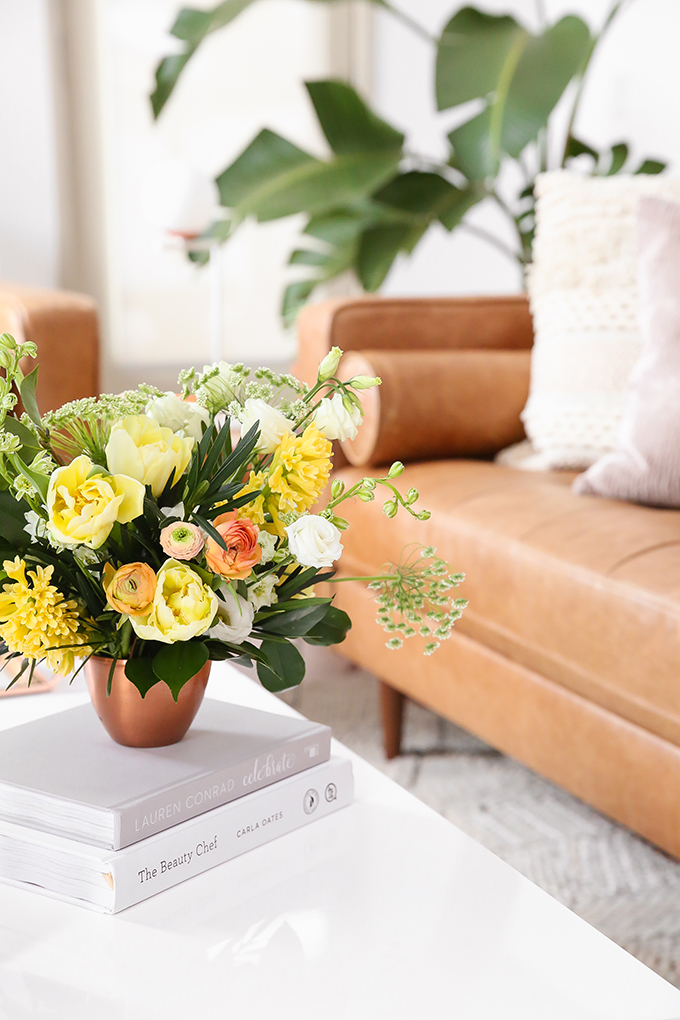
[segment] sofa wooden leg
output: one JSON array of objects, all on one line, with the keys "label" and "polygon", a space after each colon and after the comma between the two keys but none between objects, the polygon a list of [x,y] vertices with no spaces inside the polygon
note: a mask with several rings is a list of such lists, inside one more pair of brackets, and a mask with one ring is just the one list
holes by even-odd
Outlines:
[{"label": "sofa wooden leg", "polygon": [[385,682],[380,680],[380,694],[384,750],[387,758],[391,759],[401,754],[401,744],[405,695]]}]

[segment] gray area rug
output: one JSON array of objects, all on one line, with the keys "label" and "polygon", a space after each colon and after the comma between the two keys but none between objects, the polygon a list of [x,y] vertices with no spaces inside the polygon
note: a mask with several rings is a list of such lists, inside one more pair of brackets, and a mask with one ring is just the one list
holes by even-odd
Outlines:
[{"label": "gray area rug", "polygon": [[460,729],[413,703],[407,705],[404,746],[406,754],[388,763],[382,754],[377,683],[371,675],[350,665],[346,660],[325,649],[307,649],[308,672],[302,686],[283,697],[310,718],[330,724],[336,737],[635,956],[680,988],[680,864],[545,780]]}]

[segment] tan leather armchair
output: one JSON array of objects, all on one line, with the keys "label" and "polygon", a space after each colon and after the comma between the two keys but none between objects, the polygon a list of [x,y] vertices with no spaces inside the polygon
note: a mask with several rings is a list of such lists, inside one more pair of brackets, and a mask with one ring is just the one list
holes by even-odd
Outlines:
[{"label": "tan leather armchair", "polygon": [[[80,397],[97,395],[99,391],[99,334],[96,307],[93,300],[87,296],[71,292],[29,287],[0,281],[0,333],[8,332],[18,340],[36,342],[40,367],[37,391],[37,400],[41,411],[52,410],[66,402]],[[30,371],[30,362],[25,368]]]},{"label": "tan leather armchair", "polygon": [[337,585],[336,603],[352,615],[353,629],[338,650],[380,677],[387,756],[399,753],[404,696],[411,697],[481,737],[674,855],[680,851],[680,513],[575,495],[570,472],[523,472],[494,464],[491,455],[523,436],[519,415],[527,396],[532,326],[525,298],[330,301],[304,310],[300,319],[299,375],[311,382],[319,359],[333,344],[352,352],[343,369],[381,375],[384,381],[379,391],[367,391],[365,432],[343,449],[350,463],[338,472],[348,485],[397,456],[408,462],[400,483],[420,489],[420,505],[433,513],[425,524],[400,513],[386,528],[380,502],[345,504],[352,527],[345,534],[341,572],[349,576],[376,572],[412,542],[434,545],[452,567],[468,575],[460,591],[470,602],[451,639],[426,659],[416,637],[398,651],[387,650],[370,594],[359,582]]}]

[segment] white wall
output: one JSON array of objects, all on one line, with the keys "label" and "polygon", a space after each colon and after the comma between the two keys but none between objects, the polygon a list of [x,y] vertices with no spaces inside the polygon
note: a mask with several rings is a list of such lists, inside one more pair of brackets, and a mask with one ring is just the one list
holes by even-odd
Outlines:
[{"label": "white wall", "polygon": [[[680,3],[676,0],[636,0],[620,14],[591,67],[576,129],[579,136],[601,147],[623,140],[630,142],[636,155],[669,159],[674,173],[680,165],[680,76],[677,72],[680,34]],[[383,12],[376,16],[373,99],[383,116],[406,131],[412,149],[442,159],[446,150],[446,134],[457,122],[450,111],[436,114],[433,95],[434,48]],[[514,264],[484,242],[460,231],[451,237],[443,228],[433,228],[411,257],[402,257],[393,268],[383,288],[383,293],[416,295],[511,292],[520,288],[520,275]],[[434,34],[439,34],[453,12],[463,5],[452,0],[397,0],[397,5]],[[551,21],[567,13],[579,13],[590,25],[601,26],[612,0],[545,0],[544,6]],[[511,13],[532,28],[536,28],[536,0],[480,0],[475,5],[491,13]],[[512,242],[512,231],[492,204],[486,203],[472,212],[470,220]]]},{"label": "white wall", "polygon": [[0,0],[0,136],[2,143],[0,154],[0,279],[55,287],[59,276],[59,217],[53,95],[47,10],[48,0]]}]

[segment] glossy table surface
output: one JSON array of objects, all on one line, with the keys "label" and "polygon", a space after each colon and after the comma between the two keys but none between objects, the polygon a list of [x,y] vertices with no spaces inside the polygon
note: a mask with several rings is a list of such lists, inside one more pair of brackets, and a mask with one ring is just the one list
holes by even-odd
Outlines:
[{"label": "glossy table surface", "polygon": [[[523,877],[362,760],[337,746],[354,760],[357,799],[353,805],[112,917],[0,885],[0,1017],[4,1020],[45,1017],[96,1020],[165,1018],[257,1020],[415,1020],[672,1020],[680,1017],[680,993]],[[292,715],[291,709],[231,667],[215,664],[207,695]],[[84,693],[55,693],[0,700],[0,729],[84,701]]]}]

